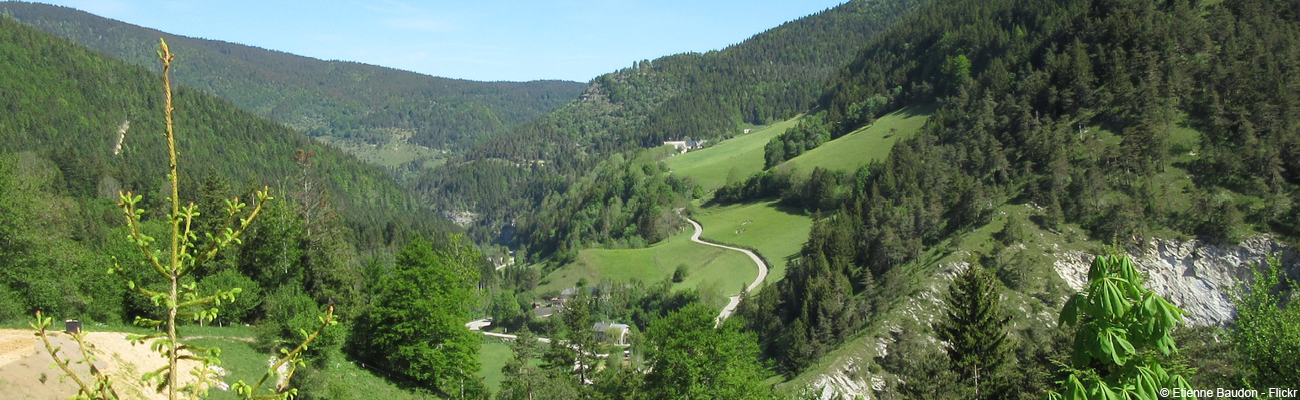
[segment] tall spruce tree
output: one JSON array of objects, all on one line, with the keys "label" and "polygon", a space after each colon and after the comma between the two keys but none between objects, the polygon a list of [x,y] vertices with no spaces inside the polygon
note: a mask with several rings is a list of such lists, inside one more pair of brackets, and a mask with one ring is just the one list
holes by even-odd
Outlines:
[{"label": "tall spruce tree", "polygon": [[948,354],[951,362],[950,367],[973,391],[973,397],[979,399],[999,398],[1002,394],[998,389],[1005,383],[1004,367],[1007,361],[1009,352],[1006,331],[1006,327],[1010,319],[1001,309],[998,290],[994,277],[977,264],[973,264],[952,282],[946,300],[948,307],[945,320],[939,330],[940,338],[948,343]]},{"label": "tall spruce tree", "polygon": [[573,298],[567,303],[559,316],[564,330],[561,340],[553,340],[543,356],[543,367],[552,372],[568,371],[574,379],[571,381],[581,398],[591,398],[596,395],[591,391],[592,375],[600,361],[597,355],[607,352],[596,340],[593,330],[594,324],[591,309],[593,298],[586,286],[579,285]]}]

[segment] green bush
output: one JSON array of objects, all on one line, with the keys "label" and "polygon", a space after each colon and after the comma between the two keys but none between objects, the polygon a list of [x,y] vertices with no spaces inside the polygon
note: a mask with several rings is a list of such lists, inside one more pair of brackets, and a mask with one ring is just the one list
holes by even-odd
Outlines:
[{"label": "green bush", "polygon": [[683,282],[689,273],[688,266],[684,264],[679,264],[676,268],[672,276],[672,282],[677,283]]},{"label": "green bush", "polygon": [[12,320],[25,316],[26,312],[21,296],[15,291],[4,285],[0,285],[0,322]]},{"label": "green bush", "polygon": [[222,289],[241,288],[243,292],[232,302],[224,302],[218,307],[220,311],[214,322],[224,325],[244,322],[251,316],[253,311],[263,302],[263,296],[261,288],[255,281],[232,269],[227,269],[202,279],[199,283],[200,290],[207,292],[214,292]]}]

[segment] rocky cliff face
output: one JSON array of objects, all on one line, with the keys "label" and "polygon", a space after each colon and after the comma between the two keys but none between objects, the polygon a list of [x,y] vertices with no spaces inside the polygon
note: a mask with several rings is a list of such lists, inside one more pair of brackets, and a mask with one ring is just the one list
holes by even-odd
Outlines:
[{"label": "rocky cliff face", "polygon": [[[1221,325],[1231,321],[1236,311],[1232,302],[1233,293],[1243,279],[1250,279],[1253,265],[1267,262],[1268,255],[1277,254],[1282,261],[1283,269],[1293,276],[1298,273],[1296,252],[1267,236],[1258,236],[1236,245],[1210,245],[1194,240],[1184,241],[1165,239],[1153,239],[1142,249],[1130,252],[1130,256],[1137,265],[1139,271],[1147,276],[1146,286],[1191,314],[1185,317],[1190,325]],[[1085,277],[1095,255],[1075,251],[1063,253],[1055,264],[1056,272],[1075,290],[1082,290],[1087,282]]]},{"label": "rocky cliff face", "polygon": [[[1236,310],[1231,300],[1241,281],[1252,277],[1252,265],[1266,262],[1269,254],[1278,254],[1284,270],[1294,277],[1300,277],[1300,253],[1267,236],[1257,236],[1236,245],[1213,245],[1194,240],[1154,239],[1141,248],[1130,250],[1130,256],[1147,279],[1145,285],[1188,312],[1187,323],[1193,325],[1222,325],[1231,321]],[[934,324],[942,307],[942,294],[953,277],[969,265],[963,263],[942,264],[930,278],[930,288],[915,293],[908,303],[895,312],[884,332],[859,339],[874,344],[830,357],[826,371],[813,380],[812,388],[821,400],[887,398],[886,380],[893,378],[872,371],[871,364],[888,353],[895,341],[892,333]],[[1083,290],[1087,282],[1086,274],[1096,254],[1080,251],[1060,252],[1053,266],[1058,275],[1075,291]],[[1055,309],[1032,317],[1046,323],[1055,324]],[[934,345],[940,344],[932,337]],[[1020,312],[1029,312],[1021,307]]]}]

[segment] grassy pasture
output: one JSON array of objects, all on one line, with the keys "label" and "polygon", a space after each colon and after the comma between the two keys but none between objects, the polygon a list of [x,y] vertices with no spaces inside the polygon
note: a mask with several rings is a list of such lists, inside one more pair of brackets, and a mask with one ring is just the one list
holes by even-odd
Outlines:
[{"label": "grassy pasture", "polygon": [[806,174],[811,172],[815,167],[852,172],[862,165],[872,160],[883,160],[890,152],[895,142],[913,136],[925,123],[929,117],[928,109],[908,108],[882,116],[874,123],[831,141],[786,162]]},{"label": "grassy pasture", "polygon": [[674,174],[693,177],[706,192],[715,190],[723,186],[730,180],[741,180],[761,170],[764,164],[764,147],[772,139],[797,123],[801,116],[766,127],[758,128],[750,133],[729,139],[707,148],[670,157],[665,161]]},{"label": "grassy pasture", "polygon": [[757,270],[749,258],[742,253],[690,242],[691,231],[683,231],[662,242],[640,249],[588,249],[580,251],[576,261],[549,274],[544,279],[544,283],[538,287],[537,292],[557,291],[574,286],[581,277],[593,284],[605,280],[616,282],[629,282],[635,279],[648,283],[670,279],[677,266],[686,265],[689,272],[684,281],[675,285],[676,289],[695,288],[703,292],[713,292],[724,297],[734,295],[756,278]]},{"label": "grassy pasture", "polygon": [[697,212],[696,217],[705,229],[702,238],[718,242],[743,246],[754,249],[772,264],[766,282],[771,285],[784,277],[788,259],[798,254],[810,231],[812,223],[812,219],[793,210],[788,210],[778,205],[776,201],[759,202],[706,208]]}]

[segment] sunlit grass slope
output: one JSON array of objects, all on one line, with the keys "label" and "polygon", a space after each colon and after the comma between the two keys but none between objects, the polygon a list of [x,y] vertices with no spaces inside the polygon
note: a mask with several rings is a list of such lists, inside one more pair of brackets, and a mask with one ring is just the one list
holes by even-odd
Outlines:
[{"label": "sunlit grass slope", "polygon": [[929,117],[929,109],[908,108],[882,116],[874,123],[817,147],[786,162],[805,174],[810,172],[816,167],[851,172],[873,160],[883,160],[890,152],[895,142],[913,136],[925,123]]},{"label": "sunlit grass slope", "polygon": [[606,280],[614,282],[629,282],[635,279],[647,283],[654,283],[669,279],[679,265],[685,265],[689,272],[684,281],[674,286],[679,289],[696,288],[703,292],[714,291],[723,296],[734,295],[756,278],[757,270],[748,257],[738,252],[689,242],[691,231],[683,231],[666,240],[648,247],[639,249],[588,249],[580,251],[576,261],[551,273],[544,278],[545,283],[538,287],[537,292],[557,291],[574,286],[580,278],[584,278],[592,285]]}]

